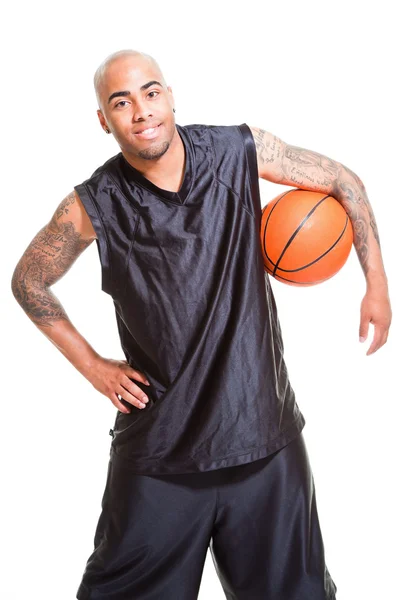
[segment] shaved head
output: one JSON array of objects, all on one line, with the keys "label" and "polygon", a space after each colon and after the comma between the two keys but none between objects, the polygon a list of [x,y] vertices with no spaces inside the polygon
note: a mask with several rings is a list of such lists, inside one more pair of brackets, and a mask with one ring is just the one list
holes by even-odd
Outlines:
[{"label": "shaved head", "polygon": [[167,86],[159,65],[153,57],[145,53],[131,49],[123,49],[107,56],[99,66],[96,71],[94,77],[94,86],[99,108],[102,109],[101,96],[101,90],[104,82],[107,75],[107,71],[111,65],[120,60],[128,58],[136,59],[138,63],[146,63],[152,66],[158,74],[159,80],[166,88]]},{"label": "shaved head", "polygon": [[171,156],[184,154],[184,147],[175,126],[174,107],[174,100],[171,86],[167,86],[159,65],[152,56],[136,50],[124,49],[107,56],[99,66],[94,75],[94,84],[98,105],[97,116],[104,131],[113,135],[125,157],[132,166],[141,168],[144,174],[150,164],[161,159],[171,146],[171,150],[167,163],[171,160]]}]

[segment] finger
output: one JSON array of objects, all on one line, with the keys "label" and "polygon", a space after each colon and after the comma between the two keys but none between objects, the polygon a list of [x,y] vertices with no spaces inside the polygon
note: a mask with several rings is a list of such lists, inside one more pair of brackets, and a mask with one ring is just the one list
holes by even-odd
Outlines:
[{"label": "finger", "polygon": [[369,320],[364,317],[362,317],[360,322],[359,331],[359,336],[360,342],[364,342],[367,338],[368,337],[369,325]]},{"label": "finger", "polygon": [[373,354],[380,346],[380,340],[375,337],[374,338],[366,354],[367,356]]},{"label": "finger", "polygon": [[120,385],[133,395],[139,397],[139,399],[143,399],[139,396],[147,397],[145,392],[134,382],[127,376],[125,374],[120,382]]},{"label": "finger", "polygon": [[375,351],[379,349],[384,345],[386,344],[388,337],[388,330],[384,330],[382,334],[381,339],[379,340],[377,348],[376,347]]},{"label": "finger", "polygon": [[121,385],[119,390],[117,391],[121,396],[125,400],[131,404],[141,409],[145,407],[148,402],[148,398],[145,393],[141,389],[141,388],[130,382],[129,389],[126,389]]},{"label": "finger", "polygon": [[131,411],[120,402],[119,396],[117,393],[113,393],[112,396],[111,400],[116,408],[121,412],[128,414],[131,412]]},{"label": "finger", "polygon": [[141,372],[130,367],[127,371],[127,372],[128,377],[130,374],[135,379],[144,383],[148,385],[150,385],[150,384],[147,378],[144,373]]},{"label": "finger", "polygon": [[383,330],[377,326],[375,326],[375,328],[374,337],[370,347],[367,352],[366,354],[369,355],[373,353],[381,347],[383,343],[384,334],[384,330]]}]

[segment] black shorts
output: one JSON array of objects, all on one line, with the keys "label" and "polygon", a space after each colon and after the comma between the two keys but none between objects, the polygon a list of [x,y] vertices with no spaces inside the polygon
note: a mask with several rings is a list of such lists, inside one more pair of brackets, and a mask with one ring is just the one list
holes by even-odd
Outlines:
[{"label": "black shorts", "polygon": [[317,511],[314,481],[304,440],[301,432],[298,437],[274,454],[247,464],[199,473],[152,476],[135,474],[123,467],[109,463],[106,484],[102,501],[102,509],[94,537],[94,550],[88,560],[76,597],[81,600],[195,600],[198,596],[206,555],[209,547],[218,577],[228,600],[335,600],[336,588],[325,563],[324,548]]}]

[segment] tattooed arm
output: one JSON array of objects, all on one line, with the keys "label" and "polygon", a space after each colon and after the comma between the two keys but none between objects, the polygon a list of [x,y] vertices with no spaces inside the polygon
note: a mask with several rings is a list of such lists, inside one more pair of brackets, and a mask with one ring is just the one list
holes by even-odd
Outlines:
[{"label": "tattooed arm", "polygon": [[50,289],[67,272],[78,257],[91,243],[96,237],[92,224],[77,194],[73,190],[59,205],[48,224],[42,228],[32,240],[19,261],[14,271],[11,284],[13,295],[31,320],[83,375],[89,367],[97,354],[71,323],[61,303]]},{"label": "tattooed arm", "polygon": [[374,214],[363,183],[359,177],[345,165],[319,153],[285,143],[278,137],[260,128],[250,127],[255,142],[259,177],[273,182],[306,190],[316,191],[331,195],[342,204],[352,223],[354,235],[354,246],[366,279],[367,293],[361,304],[360,341],[365,341],[368,333],[368,325],[371,321],[375,326],[375,336],[367,354],[371,354],[386,342],[392,317],[388,291],[388,284],[381,253],[381,246]]},{"label": "tattooed arm", "polygon": [[307,190],[323,192],[331,195],[342,204],[352,222],[354,234],[354,245],[368,285],[378,281],[382,284],[387,282],[380,250],[381,246],[374,214],[364,186],[360,178],[344,165],[321,154],[302,148],[290,145],[263,129],[251,127],[256,147],[259,176],[264,179],[277,183]]}]

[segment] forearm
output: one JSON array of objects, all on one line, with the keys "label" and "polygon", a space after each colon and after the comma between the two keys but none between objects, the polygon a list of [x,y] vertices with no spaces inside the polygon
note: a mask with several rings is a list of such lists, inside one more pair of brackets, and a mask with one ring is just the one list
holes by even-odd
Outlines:
[{"label": "forearm", "polygon": [[365,276],[368,288],[374,288],[377,286],[382,286],[387,287],[388,283],[383,263],[380,240],[375,217],[364,186],[360,178],[343,164],[339,177],[335,184],[332,194],[342,205],[349,216],[353,227],[354,237],[354,246],[356,251]]},{"label": "forearm", "polygon": [[12,289],[14,296],[27,315],[43,334],[48,338],[79,372],[87,378],[96,360],[100,356],[77,330],[71,322],[61,304],[50,288],[36,285],[33,281],[19,280],[17,267],[12,280]]}]

